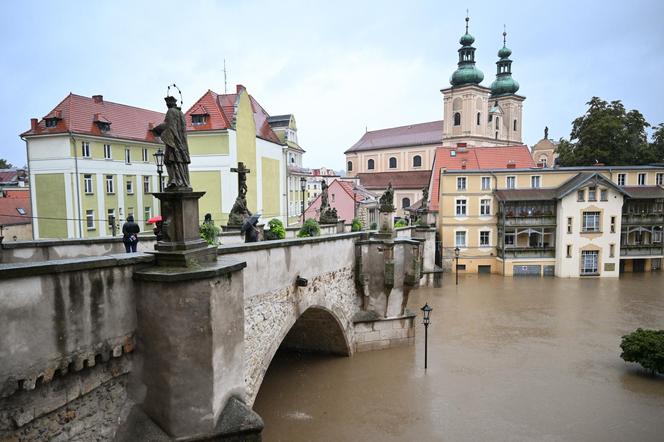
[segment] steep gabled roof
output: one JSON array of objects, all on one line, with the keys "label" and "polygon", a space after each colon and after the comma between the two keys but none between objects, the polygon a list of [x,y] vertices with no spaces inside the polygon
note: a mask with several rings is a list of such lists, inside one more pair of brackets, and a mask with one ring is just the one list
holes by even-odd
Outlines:
[{"label": "steep gabled roof", "polygon": [[396,147],[438,144],[442,142],[443,120],[436,121],[383,129],[371,131],[367,131],[352,147],[345,151],[345,153],[350,153],[358,151],[364,151]]},{"label": "steep gabled roof", "polygon": [[[245,89],[238,84],[237,93],[233,94],[218,94],[214,91],[208,90],[202,97],[197,100],[185,114],[187,127],[187,131],[192,132],[199,132],[215,130],[231,129],[235,129],[237,106],[239,94]],[[273,131],[268,122],[269,115],[255,99],[250,94],[249,97],[252,108],[257,137],[278,144],[283,144]],[[192,125],[191,115],[209,115],[204,125]],[[203,110],[208,113],[201,114]]]},{"label": "steep gabled roof", "polygon": [[5,196],[0,198],[0,225],[7,226],[7,225],[28,224],[32,222],[31,206],[30,201],[30,191],[26,189],[24,190],[4,190]]},{"label": "steep gabled roof", "polygon": [[357,174],[361,184],[368,189],[383,190],[387,188],[390,182],[395,189],[421,189],[428,185],[430,176],[430,171],[424,170],[422,171],[385,172],[371,173],[361,173]]},{"label": "steep gabled roof", "polygon": [[[132,106],[112,102],[104,100],[102,96],[86,97],[70,93],[50,112],[38,122],[36,126],[21,134],[21,136],[30,136],[65,133],[72,132],[72,133],[107,137],[155,143],[159,142],[150,130],[151,125],[155,126],[163,121],[166,114]],[[45,117],[59,119],[55,127],[46,127]],[[110,123],[110,129],[103,133],[95,122]]]},{"label": "steep gabled roof", "polygon": [[590,182],[597,184],[601,183],[605,186],[609,187],[615,190],[615,191],[624,195],[629,195],[626,191],[598,172],[581,172],[560,185],[557,189],[557,198],[562,198]]}]

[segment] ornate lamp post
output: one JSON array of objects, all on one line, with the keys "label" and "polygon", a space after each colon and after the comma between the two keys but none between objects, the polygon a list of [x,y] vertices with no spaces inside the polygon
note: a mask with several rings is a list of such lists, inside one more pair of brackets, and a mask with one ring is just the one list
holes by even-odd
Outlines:
[{"label": "ornate lamp post", "polygon": [[305,219],[305,193],[306,185],[307,181],[305,177],[301,177],[300,180],[301,189],[302,193],[302,222],[304,225]]},{"label": "ornate lamp post", "polygon": [[155,160],[155,163],[157,167],[157,171],[159,179],[159,192],[163,192],[163,182],[162,178],[164,162],[164,156],[165,156],[163,151],[160,147],[153,155]]},{"label": "ornate lamp post", "polygon": [[460,251],[459,247],[455,247],[454,251],[456,260],[455,275],[456,273],[456,285],[458,285],[459,281],[458,270],[459,272],[459,257]]},{"label": "ornate lamp post", "polygon": [[425,359],[424,366],[425,370],[427,369],[428,351],[428,327],[430,323],[430,314],[433,309],[426,303],[421,309],[423,312],[423,324],[425,328]]}]

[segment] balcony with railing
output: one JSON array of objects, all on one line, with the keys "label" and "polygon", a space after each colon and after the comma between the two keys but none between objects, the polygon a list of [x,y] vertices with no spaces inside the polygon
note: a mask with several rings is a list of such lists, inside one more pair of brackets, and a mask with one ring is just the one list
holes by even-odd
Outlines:
[{"label": "balcony with railing", "polygon": [[498,215],[498,222],[506,227],[529,226],[556,226],[556,207],[554,202],[544,201],[521,201],[519,202],[507,202],[501,205]]},{"label": "balcony with railing", "polygon": [[638,200],[629,200],[623,204],[622,223],[624,225],[643,225],[664,224],[664,203],[662,200],[654,199],[646,200],[640,199]]},{"label": "balcony with railing", "polygon": [[555,227],[508,227],[498,226],[498,237],[497,252],[498,256],[508,259],[521,258],[555,258]]},{"label": "balcony with railing", "polygon": [[664,255],[663,230],[662,226],[631,226],[627,225],[622,227],[621,237],[620,254],[625,257],[642,256],[659,256]]},{"label": "balcony with railing", "polygon": [[517,247],[507,246],[504,248],[498,247],[497,250],[498,256],[502,257],[505,259],[528,258],[555,258],[555,247],[547,245],[548,246],[538,246],[532,247],[528,246],[524,247]]}]

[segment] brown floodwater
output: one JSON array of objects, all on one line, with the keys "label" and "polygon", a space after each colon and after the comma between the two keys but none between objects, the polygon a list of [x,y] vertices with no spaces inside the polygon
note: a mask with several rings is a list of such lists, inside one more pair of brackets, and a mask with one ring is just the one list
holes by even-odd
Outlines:
[{"label": "brown floodwater", "polygon": [[434,309],[430,318],[428,371],[424,372],[424,330],[419,317],[414,346],[355,354],[351,358],[278,352],[269,368],[253,407],[265,420],[264,441],[664,441],[664,376],[651,376],[634,364],[626,364],[620,357],[620,337],[638,327],[664,329],[664,273],[626,275],[619,279],[539,279],[468,275],[461,278],[458,289],[448,275],[440,288],[421,288],[410,293],[409,308],[416,311],[427,301]]}]

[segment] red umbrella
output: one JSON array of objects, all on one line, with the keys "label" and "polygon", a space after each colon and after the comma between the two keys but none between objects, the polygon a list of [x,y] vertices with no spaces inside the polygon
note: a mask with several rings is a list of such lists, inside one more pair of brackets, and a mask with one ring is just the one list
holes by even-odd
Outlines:
[{"label": "red umbrella", "polygon": [[148,220],[147,219],[147,224],[153,224],[159,221],[162,221],[162,219],[161,215],[158,215],[153,217]]}]

